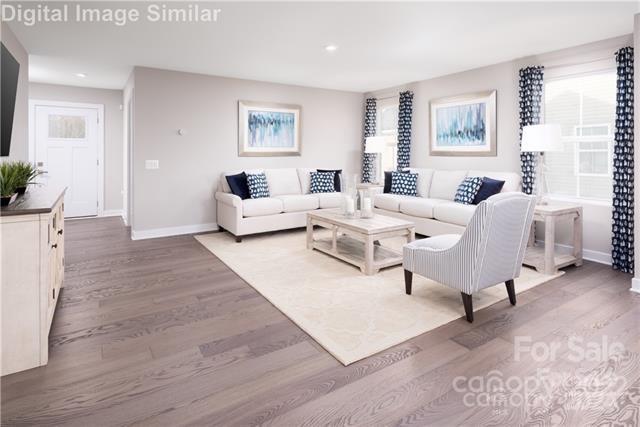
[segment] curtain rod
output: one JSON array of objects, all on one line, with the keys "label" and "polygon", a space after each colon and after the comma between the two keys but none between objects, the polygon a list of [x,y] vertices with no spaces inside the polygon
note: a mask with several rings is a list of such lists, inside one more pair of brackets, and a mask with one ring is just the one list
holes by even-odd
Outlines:
[{"label": "curtain rod", "polygon": [[544,66],[545,70],[552,69],[570,67],[589,64],[609,60],[615,63],[615,55],[611,55],[613,56],[608,56],[590,60],[586,61],[579,61],[568,63],[561,63],[549,66],[545,66],[544,63],[542,65]]}]

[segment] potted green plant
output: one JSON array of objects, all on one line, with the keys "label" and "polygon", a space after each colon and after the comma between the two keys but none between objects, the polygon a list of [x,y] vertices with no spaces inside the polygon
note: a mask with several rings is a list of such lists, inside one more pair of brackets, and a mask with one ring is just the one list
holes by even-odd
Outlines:
[{"label": "potted green plant", "polygon": [[7,206],[15,201],[17,194],[16,190],[17,184],[16,170],[9,162],[0,163],[0,206]]},{"label": "potted green plant", "polygon": [[15,169],[16,181],[16,192],[20,195],[25,193],[28,185],[33,184],[36,177],[43,173],[32,164],[28,162],[20,161],[16,161],[10,165]]}]

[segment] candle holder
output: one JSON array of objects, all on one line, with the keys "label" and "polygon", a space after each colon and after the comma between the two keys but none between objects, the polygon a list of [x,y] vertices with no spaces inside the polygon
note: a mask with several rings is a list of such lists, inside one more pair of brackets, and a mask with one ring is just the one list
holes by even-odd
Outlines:
[{"label": "candle holder", "polygon": [[361,209],[360,213],[360,217],[365,219],[368,218],[372,218],[374,214],[373,213],[373,195],[369,189],[366,189],[362,191]]},{"label": "candle holder", "polygon": [[346,217],[351,218],[355,217],[357,205],[357,191],[356,184],[357,178],[354,174],[354,176],[345,176],[342,187],[342,214]]}]

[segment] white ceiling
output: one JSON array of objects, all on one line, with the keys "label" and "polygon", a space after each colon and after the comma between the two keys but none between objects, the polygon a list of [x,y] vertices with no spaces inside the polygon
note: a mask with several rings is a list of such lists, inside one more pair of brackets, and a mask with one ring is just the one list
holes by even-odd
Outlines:
[{"label": "white ceiling", "polygon": [[[222,8],[218,23],[152,23],[144,20],[126,25],[75,23],[43,23],[28,27],[14,22],[9,24],[30,54],[30,81],[118,89],[123,87],[134,65],[299,85],[365,92],[600,40],[633,32],[633,14],[639,10],[637,2],[615,2],[521,3],[510,2],[436,3],[340,3],[199,2],[200,7]],[[145,17],[146,5],[128,2],[92,3],[91,7],[138,7]],[[323,48],[330,43],[339,47],[336,52],[328,53]],[[167,3],[172,7],[185,7],[186,3]],[[80,72],[89,75],[83,79],[74,76]]]}]

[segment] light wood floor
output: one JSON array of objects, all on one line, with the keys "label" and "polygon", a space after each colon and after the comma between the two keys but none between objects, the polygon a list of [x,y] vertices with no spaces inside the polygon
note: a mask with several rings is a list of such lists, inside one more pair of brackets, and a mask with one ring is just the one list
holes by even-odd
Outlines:
[{"label": "light wood floor", "polygon": [[[50,335],[50,365],[2,378],[2,425],[63,424],[86,426],[135,424],[158,425],[438,425],[603,424],[616,420],[622,425],[638,424],[640,401],[640,296],[629,292],[631,277],[594,262],[568,270],[564,276],[519,295],[517,308],[503,301],[476,313],[473,325],[461,319],[345,368],[190,236],[133,241],[119,219],[108,218],[67,222],[66,284]],[[603,358],[573,362],[567,340],[572,336],[597,342],[622,343],[625,348]],[[463,388],[490,379],[517,378],[507,385],[507,403],[487,403],[482,397],[500,396],[501,392],[467,394]],[[517,380],[529,379],[541,368],[563,381],[546,386],[530,386],[523,404],[516,388]],[[531,353],[514,354],[514,338],[529,337],[539,350],[558,344],[555,358],[540,358]],[[607,391],[611,401],[602,401]],[[286,263],[281,269],[286,279]]]}]

